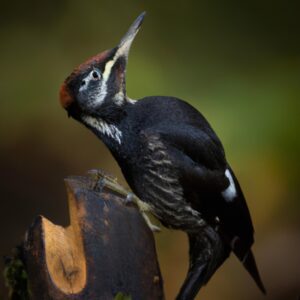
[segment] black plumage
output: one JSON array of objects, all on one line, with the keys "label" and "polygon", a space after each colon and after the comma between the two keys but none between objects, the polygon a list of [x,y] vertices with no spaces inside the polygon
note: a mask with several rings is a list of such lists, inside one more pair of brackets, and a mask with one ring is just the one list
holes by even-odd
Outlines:
[{"label": "black plumage", "polygon": [[[129,47],[142,22],[142,14],[130,28],[118,47],[97,56],[75,70],[65,82],[61,91],[61,102],[70,115],[91,129],[107,146],[117,161],[128,183],[135,194],[148,205],[149,209],[166,227],[183,230],[188,234],[190,246],[190,265],[187,277],[177,299],[193,299],[202,285],[206,283],[217,269],[233,251],[264,293],[265,291],[257,270],[251,247],[254,241],[252,222],[244,196],[237,180],[226,159],[223,147],[219,139],[205,118],[197,110],[187,103],[174,97],[147,97],[137,101],[130,100],[126,95],[125,84],[125,73]],[[95,69],[100,78],[95,78],[91,75]]]}]

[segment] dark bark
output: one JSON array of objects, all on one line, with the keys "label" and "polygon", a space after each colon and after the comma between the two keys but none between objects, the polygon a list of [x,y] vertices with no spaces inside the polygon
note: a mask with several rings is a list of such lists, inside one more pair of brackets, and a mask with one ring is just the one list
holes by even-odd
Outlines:
[{"label": "dark bark", "polygon": [[42,216],[37,217],[27,233],[24,243],[22,257],[28,278],[30,293],[30,299],[52,299],[56,300],[79,299],[123,299],[121,294],[129,296],[133,299],[149,300],[164,299],[162,279],[157,259],[153,235],[134,204],[125,204],[123,195],[105,186],[96,184],[98,179],[91,176],[86,177],[71,177],[66,180],[66,184],[69,202],[70,220],[70,226],[65,228],[55,225]]}]

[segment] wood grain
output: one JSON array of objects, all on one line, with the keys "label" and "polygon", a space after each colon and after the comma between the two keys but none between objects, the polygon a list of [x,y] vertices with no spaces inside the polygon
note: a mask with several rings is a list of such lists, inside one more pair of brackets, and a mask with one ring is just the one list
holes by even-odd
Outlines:
[{"label": "wood grain", "polygon": [[131,296],[131,299],[140,299],[147,300],[164,299],[162,279],[157,259],[153,235],[134,204],[125,204],[123,196],[106,187],[96,188],[95,179],[91,176],[85,177],[71,177],[66,180],[70,217],[70,225],[65,228],[55,224],[41,216],[37,217],[27,233],[24,245],[24,255],[32,299],[52,299],[56,300],[65,299],[113,299],[119,293]]}]

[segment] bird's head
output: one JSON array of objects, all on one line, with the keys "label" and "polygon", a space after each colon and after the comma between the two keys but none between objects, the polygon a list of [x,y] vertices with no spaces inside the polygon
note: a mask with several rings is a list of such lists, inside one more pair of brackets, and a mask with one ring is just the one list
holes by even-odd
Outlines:
[{"label": "bird's head", "polygon": [[122,111],[122,107],[129,101],[126,95],[125,78],[126,68],[130,47],[144,19],[145,13],[142,13],[134,22],[120,42],[118,46],[110,50],[105,51],[91,58],[84,63],[78,66],[64,82],[60,90],[60,100],[61,104],[67,111],[70,116],[84,123],[86,118],[101,118],[108,123],[115,118]]}]

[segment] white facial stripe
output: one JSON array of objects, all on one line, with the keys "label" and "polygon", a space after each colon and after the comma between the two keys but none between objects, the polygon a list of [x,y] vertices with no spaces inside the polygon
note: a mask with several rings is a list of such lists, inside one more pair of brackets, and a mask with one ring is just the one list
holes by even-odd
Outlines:
[{"label": "white facial stripe", "polygon": [[105,69],[103,73],[103,77],[106,82],[109,77],[111,72],[111,70],[112,68],[115,63],[119,57],[123,56],[127,59],[129,53],[130,47],[138,31],[135,32],[135,33],[130,36],[130,38],[129,38],[122,43],[121,44],[119,47],[112,60],[108,61],[105,66]]},{"label": "white facial stripe", "polygon": [[[110,76],[112,68],[119,57],[124,56],[127,60],[127,58],[131,44],[137,32],[137,31],[132,35],[120,45],[113,58],[106,63],[102,77],[101,83],[94,93],[91,97],[90,106],[95,107],[103,102],[107,95],[107,82]],[[124,101],[124,94],[121,89],[113,98],[117,105],[122,105]],[[86,84],[80,87],[79,90],[81,92],[86,90],[88,86],[88,81],[94,80],[92,72],[91,72],[82,80],[87,82]],[[128,98],[128,102],[133,103],[135,102]]]},{"label": "white facial stripe", "polygon": [[[118,52],[117,52],[113,59],[107,62],[105,66],[105,69],[103,75],[103,81],[107,82],[107,81],[109,77],[113,66],[118,57]],[[122,105],[124,101],[124,95],[122,89],[118,92],[118,93],[114,95],[113,99],[115,104],[120,105]]]},{"label": "white facial stripe", "polygon": [[105,66],[105,69],[103,73],[103,78],[106,82],[107,81],[110,75],[111,71],[112,68],[119,57],[122,56],[123,52],[119,50],[123,49],[121,48],[119,48],[115,54],[112,60],[108,61]]},{"label": "white facial stripe", "polygon": [[122,133],[115,125],[109,124],[100,119],[99,121],[98,119],[88,116],[83,116],[82,119],[83,122],[95,129],[99,131],[105,135],[112,138],[120,144],[121,144],[122,137]]},{"label": "white facial stripe", "polygon": [[228,187],[222,192],[222,196],[224,197],[226,201],[231,202],[235,198],[236,194],[236,190],[234,182],[231,174],[228,168],[227,170],[226,168],[225,175],[229,180],[229,184],[230,183]]},{"label": "white facial stripe", "polygon": [[103,80],[106,81],[108,80],[109,76],[110,76],[111,70],[116,60],[116,56],[115,54],[114,58],[106,63],[104,72],[103,73]]}]

